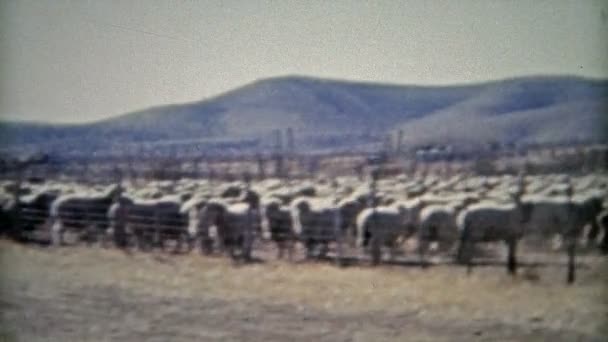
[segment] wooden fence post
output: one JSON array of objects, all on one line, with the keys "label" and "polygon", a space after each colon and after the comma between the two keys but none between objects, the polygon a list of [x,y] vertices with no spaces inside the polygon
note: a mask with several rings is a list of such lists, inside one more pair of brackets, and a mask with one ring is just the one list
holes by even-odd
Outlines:
[{"label": "wooden fence post", "polygon": [[[372,208],[371,226],[376,226],[375,224],[377,212],[376,211],[377,185],[377,181],[379,177],[380,173],[380,167],[373,167],[371,171],[370,195],[368,199],[368,206]],[[377,265],[380,261],[381,257],[381,247],[377,237],[371,236],[368,242],[370,246],[371,256],[373,265]]]},{"label": "wooden fence post", "polygon": [[247,211],[247,222],[245,230],[244,245],[243,252],[242,250],[244,260],[248,261],[251,260],[251,255],[253,240],[253,229],[254,219],[258,216],[253,214],[253,211],[257,211],[259,208],[255,207],[254,209],[252,199],[248,196],[251,196],[250,192],[251,190],[251,177],[249,172],[243,172],[243,180],[245,184],[245,191],[247,195],[246,199],[249,201],[249,207]]}]

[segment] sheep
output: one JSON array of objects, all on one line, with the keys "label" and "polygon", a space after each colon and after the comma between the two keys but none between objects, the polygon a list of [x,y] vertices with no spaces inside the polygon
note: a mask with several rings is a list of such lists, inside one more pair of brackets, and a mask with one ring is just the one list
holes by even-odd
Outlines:
[{"label": "sheep", "polygon": [[4,182],[2,188],[0,188],[1,224],[2,233],[5,233],[9,237],[19,240],[27,239],[29,233],[39,228],[48,224],[48,216],[51,203],[58,197],[60,188],[24,182],[10,182]]},{"label": "sheep", "polygon": [[339,238],[339,228],[341,224],[340,210],[333,199],[329,198],[317,198],[301,197],[293,200],[290,206],[290,210],[295,233],[299,240],[305,245],[307,251],[306,258],[311,258],[316,255],[318,257],[324,257],[328,250],[329,243],[335,241]]},{"label": "sheep", "polygon": [[466,261],[471,271],[472,250],[475,243],[480,242],[484,242],[505,241],[508,246],[508,256],[507,269],[508,273],[514,275],[517,267],[516,252],[516,247],[519,240],[523,235],[523,228],[522,224],[528,219],[529,207],[521,203],[522,190],[512,195],[515,203],[509,204],[498,204],[490,202],[482,202],[472,205],[461,212],[457,217],[457,222],[460,238],[457,255],[457,260],[460,262]]},{"label": "sheep", "polygon": [[[563,236],[570,233],[571,225],[566,224],[576,219],[581,222],[581,226],[575,229],[580,230],[584,224],[582,222],[584,210],[584,201],[564,196],[550,196],[538,195],[528,195],[523,197],[522,201],[530,206],[529,220],[526,224],[526,236],[532,239],[535,238],[544,241],[551,237],[558,235]],[[574,209],[577,209],[576,215],[572,214]],[[581,232],[576,232],[577,236]]]},{"label": "sheep", "polygon": [[219,188],[220,192],[220,197],[223,198],[231,198],[238,197],[241,195],[242,191],[242,187],[238,184],[227,184]]},{"label": "sheep", "polygon": [[[572,201],[579,203],[582,207],[582,213],[585,224],[591,225],[586,237],[585,238],[587,242],[587,246],[590,247],[595,243],[600,232],[601,228],[598,223],[597,218],[602,211],[603,207],[603,193],[595,190],[588,190],[573,196]],[[608,242],[601,241],[599,245],[601,251],[601,246]],[[606,240],[606,235],[602,238]]]},{"label": "sheep", "polygon": [[415,233],[417,227],[419,211],[421,207],[421,202],[416,199],[414,200],[397,202],[389,206],[383,206],[367,208],[360,212],[357,218],[357,246],[361,248],[369,245],[371,249],[372,263],[377,265],[381,258],[381,246],[389,247],[390,256],[393,257],[395,249],[400,238],[407,238],[411,236]]},{"label": "sheep", "polygon": [[84,229],[88,236],[88,240],[90,243],[92,233],[98,233],[105,232],[109,224],[107,214],[110,207],[123,190],[121,186],[117,185],[109,186],[106,191],[100,194],[74,194],[62,195],[54,200],[50,208],[50,213],[51,237],[53,245],[60,246],[64,244],[64,235],[66,228],[80,230]]},{"label": "sheep", "polygon": [[598,225],[600,226],[603,233],[603,237],[600,244],[600,249],[603,254],[608,254],[608,209],[605,209],[597,216],[596,220]]},{"label": "sheep", "polygon": [[113,236],[116,244],[120,247],[126,247],[127,243],[126,239],[126,235],[130,233],[134,236],[138,249],[143,250],[149,247],[153,243],[158,245],[164,250],[166,237],[173,238],[177,243],[174,249],[174,253],[181,249],[183,241],[187,237],[185,212],[181,211],[182,204],[177,197],[168,196],[158,199],[153,199],[143,200],[130,198],[122,195],[108,210],[108,217],[110,220],[110,227],[107,234]]},{"label": "sheep", "polygon": [[304,196],[308,197],[312,197],[317,196],[318,190],[314,185],[304,183],[297,187],[292,191],[292,198]]},{"label": "sheep", "polygon": [[59,194],[59,190],[54,187],[42,186],[38,186],[28,187],[27,183],[19,187],[19,189],[28,189],[25,191],[17,190],[17,185],[12,183],[8,183],[4,186],[11,188],[9,192],[5,192],[0,189],[0,227],[3,233],[12,238],[19,240],[25,239],[27,234],[48,223],[48,217],[50,206]]},{"label": "sheep", "polygon": [[[311,185],[307,185],[306,184],[294,185],[288,185],[284,187],[278,188],[278,187],[266,192],[267,197],[273,197],[279,199],[283,205],[289,204],[294,198],[301,197],[316,197],[317,191],[315,187]],[[254,187],[258,189],[260,187]]]},{"label": "sheep", "polygon": [[209,227],[203,224],[201,217],[201,210],[206,205],[209,200],[208,195],[203,195],[199,193],[199,194],[192,197],[182,204],[179,210],[180,214],[187,216],[187,224],[188,246],[189,250],[193,248],[193,244],[198,240],[200,253],[208,255],[212,252],[213,246],[213,239],[210,233]]},{"label": "sheep", "polygon": [[421,185],[417,184],[419,185],[416,185],[409,187],[406,188],[406,191],[408,198],[412,198],[422,196],[427,190],[427,188],[425,186]]},{"label": "sheep", "polygon": [[566,196],[568,191],[570,190],[571,185],[566,183],[556,183],[558,184],[553,184],[543,189],[540,193],[540,194],[548,196],[556,196],[554,197],[562,196]]},{"label": "sheep", "polygon": [[0,229],[2,234],[12,235],[14,229],[15,219],[14,215],[15,211],[16,204],[12,196],[8,196],[3,193],[0,197]]},{"label": "sheep", "polygon": [[439,250],[443,251],[452,246],[458,240],[458,230],[456,222],[456,216],[460,209],[464,208],[465,203],[451,203],[447,204],[435,204],[424,207],[420,213],[420,223],[418,237],[418,250],[420,255],[421,265],[425,265],[425,257],[430,241],[437,241],[439,244]]},{"label": "sheep", "polygon": [[292,261],[295,238],[295,233],[293,229],[293,225],[291,213],[289,207],[282,204],[279,200],[273,199],[265,200],[263,218],[271,239],[276,243],[278,251],[277,258],[282,258],[284,251],[287,250],[288,254],[288,259]]},{"label": "sheep", "polygon": [[[131,199],[127,197],[123,194],[112,204],[108,210],[108,215],[109,225],[106,234],[106,238],[110,238],[113,239],[115,246],[119,248],[126,248],[128,244],[126,227],[127,223],[127,217],[128,213],[126,205],[131,203]],[[104,238],[104,247],[106,242]]]},{"label": "sheep", "polygon": [[579,239],[584,231],[584,227],[589,223],[593,224],[601,210],[601,198],[593,193],[581,194],[573,197],[571,188],[566,196],[551,198],[543,196],[530,196],[526,200],[531,204],[532,208],[531,216],[529,222],[526,226],[526,234],[535,237],[545,238],[557,235],[566,243],[566,249],[568,256],[568,267],[567,282],[572,283],[575,279],[575,256],[576,246]]},{"label": "sheep", "polygon": [[370,194],[356,191],[339,201],[337,205],[339,207],[341,219],[341,233],[345,235],[345,237],[355,243],[357,232],[357,215],[369,205],[374,206],[379,205],[383,194],[376,193],[374,197]]},{"label": "sheep", "polygon": [[[469,251],[473,243],[478,242],[505,241],[508,246],[508,258],[507,269],[510,274],[515,274],[517,266],[516,254],[516,245],[523,236],[530,237],[538,236],[542,238],[558,234],[567,241],[568,265],[567,283],[572,283],[575,279],[575,248],[577,239],[580,235],[585,224],[588,220],[586,201],[572,198],[572,187],[565,187],[568,197],[550,197],[541,195],[527,196],[522,197],[523,191],[519,191],[513,194],[514,203],[510,204],[481,203],[470,207],[463,211],[457,218],[458,226],[461,236],[460,244],[458,252],[458,260],[463,261],[465,251]],[[470,266],[470,255],[466,255]]]},{"label": "sheep", "polygon": [[207,229],[212,226],[216,226],[219,242],[223,247],[227,249],[231,258],[236,261],[240,258],[245,261],[251,259],[251,250],[254,231],[259,224],[260,218],[258,208],[260,204],[249,197],[249,202],[229,203],[221,199],[212,199],[208,201],[202,209],[200,215],[201,221],[201,226]]},{"label": "sheep", "polygon": [[43,188],[31,194],[20,198],[19,198],[17,211],[18,213],[18,217],[19,227],[16,227],[18,232],[19,237],[23,238],[22,234],[25,231],[33,231],[41,225],[46,226],[49,222],[48,218],[50,213],[50,209],[53,202],[59,197],[60,193],[57,189]]}]

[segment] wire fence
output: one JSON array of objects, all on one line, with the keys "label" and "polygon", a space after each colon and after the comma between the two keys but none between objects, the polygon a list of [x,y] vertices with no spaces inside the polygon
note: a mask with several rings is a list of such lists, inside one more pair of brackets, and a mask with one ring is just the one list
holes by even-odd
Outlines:
[{"label": "wire fence", "polygon": [[[233,245],[246,251],[250,247],[254,257],[270,258],[269,251],[277,249],[281,256],[295,248],[307,257],[325,258],[330,257],[341,263],[353,260],[424,262],[420,246],[441,243],[447,247],[434,254],[450,261],[459,243],[459,232],[448,232],[452,239],[446,243],[439,232],[421,232],[417,221],[395,224],[392,215],[402,219],[401,212],[387,214],[388,201],[379,194],[379,181],[400,179],[402,183],[416,178],[419,188],[407,190],[407,198],[421,197],[434,187],[428,178],[446,180],[456,174],[462,175],[461,182],[477,175],[530,174],[565,172],[571,175],[597,175],[605,173],[608,162],[608,150],[592,146],[587,148],[539,148],[522,154],[503,151],[470,159],[420,153],[405,155],[397,153],[366,154],[345,153],[316,156],[277,154],[267,157],[199,159],[171,159],[170,163],[147,158],[137,159],[89,160],[81,164],[70,162],[59,165],[35,164],[5,171],[1,179],[7,180],[5,191],[15,204],[3,206],[1,229],[21,239],[33,236],[40,240],[52,241],[54,234],[75,234],[78,240],[97,241],[104,245],[111,243],[124,245],[118,247],[145,250],[172,245],[174,251],[186,252],[198,246],[204,252],[221,252]],[[96,195],[78,194],[79,200],[61,202],[57,190],[35,193],[49,184],[77,184],[78,189],[102,189],[110,185],[128,184],[145,187],[151,182],[165,181],[169,192],[157,187],[161,195],[174,195],[177,184],[184,181],[195,183],[202,178],[212,189],[239,180],[235,194],[207,191],[199,204],[185,211],[180,210],[192,193],[170,205],[163,199],[148,198],[145,205],[123,202],[114,194],[97,191]],[[234,211],[231,205],[247,203],[241,195],[251,190],[252,184],[270,178],[278,179],[284,196],[274,196],[276,207],[272,211],[265,201],[247,211]],[[298,194],[292,183],[307,180],[318,186],[320,174],[325,178],[324,185],[328,191],[323,196],[334,200],[316,208],[316,194]],[[367,184],[367,193],[350,203],[355,209],[339,201],[344,198],[345,187],[337,184],[336,177],[349,176],[356,180],[357,185]],[[223,211],[212,219],[204,215],[208,202],[214,199],[224,203]],[[293,198],[298,196],[306,205],[301,207],[294,205]],[[366,209],[369,213],[366,224],[362,224],[360,216]],[[501,253],[489,253],[495,260]],[[421,244],[421,235],[430,240]],[[258,200],[267,194],[257,192]]]},{"label": "wire fence", "polygon": [[[20,231],[51,231],[54,224],[61,224],[62,229],[82,232],[88,227],[98,228],[99,234],[96,239],[106,238],[110,228],[119,225],[125,227],[127,234],[132,235],[154,233],[158,239],[182,239],[186,242],[193,238],[187,229],[194,227],[198,231],[215,231],[213,238],[217,238],[217,229],[221,229],[223,225],[237,226],[238,229],[248,230],[254,238],[262,243],[270,243],[280,241],[297,241],[307,249],[327,249],[329,244],[334,248],[360,249],[369,244],[368,232],[358,233],[357,216],[366,209],[372,209],[370,220],[376,219],[377,215],[373,212],[380,203],[371,199],[378,197],[376,184],[381,172],[377,172],[369,181],[369,194],[354,201],[356,209],[347,210],[344,204],[333,203],[325,204],[326,208],[313,208],[316,197],[309,197],[309,204],[304,197],[305,209],[297,208],[292,204],[275,199],[276,209],[270,211],[264,204],[257,210],[246,216],[241,213],[230,213],[230,204],[238,203],[235,197],[218,198],[226,202],[224,217],[208,223],[200,214],[205,208],[205,199],[198,206],[182,213],[180,209],[184,202],[177,202],[168,208],[165,200],[148,200],[148,205],[123,204],[123,212],[111,214],[111,206],[117,203],[115,199],[96,196],[89,198],[83,195],[77,203],[67,201],[56,203],[58,196],[38,196],[41,200],[22,201],[17,194],[17,205],[6,213],[12,213]],[[411,228],[403,226],[396,227],[383,222],[375,227],[375,233],[384,236],[386,241],[380,241],[388,249],[393,244],[403,243],[405,239],[412,237]],[[337,200],[341,196],[340,189],[336,187],[333,196]]]},{"label": "wire fence", "polygon": [[472,172],[480,174],[492,174],[515,173],[524,168],[528,174],[564,172],[575,174],[608,170],[608,146],[598,144],[569,146],[551,145],[532,145],[524,147],[504,146],[473,150],[460,150],[429,146],[414,149],[392,148],[382,149],[374,153],[352,150],[345,150],[332,152],[302,153],[277,147],[276,151],[244,155],[206,155],[196,156],[179,153],[178,149],[172,155],[159,155],[153,150],[131,154],[109,155],[80,155],[69,158],[57,156],[49,156],[35,163],[1,161],[0,178],[14,178],[20,175],[25,179],[42,182],[48,179],[74,180],[83,183],[111,183],[121,179],[132,179],[144,182],[152,180],[176,180],[186,178],[199,179],[203,178],[227,181],[240,179],[242,174],[247,172],[257,179],[272,177],[299,179],[309,178],[319,174],[331,174],[354,175],[363,179],[375,165],[381,164],[383,175],[427,173],[447,174],[461,172]]}]

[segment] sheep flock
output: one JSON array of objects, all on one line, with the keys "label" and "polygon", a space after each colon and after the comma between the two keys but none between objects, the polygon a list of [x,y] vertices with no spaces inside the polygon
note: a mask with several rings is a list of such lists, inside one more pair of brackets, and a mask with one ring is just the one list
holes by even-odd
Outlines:
[{"label": "sheep flock", "polygon": [[0,181],[1,232],[4,236],[24,241],[34,234],[45,235],[54,247],[81,242],[144,252],[157,249],[183,253],[198,250],[202,255],[226,254],[236,261],[251,260],[256,249],[276,245],[277,257],[292,260],[298,250],[303,250],[307,259],[331,258],[341,263],[354,253],[357,258],[368,260],[374,265],[408,255],[425,267],[441,258],[472,267],[480,249],[487,244],[500,243],[505,245],[507,271],[515,275],[518,265],[517,252],[521,247],[562,250],[568,255],[567,282],[575,281],[575,255],[581,251],[608,254],[608,175],[596,173],[584,175],[559,174],[482,176],[462,174],[446,177],[431,175],[410,176],[400,175],[363,181],[355,177],[320,177],[305,180],[273,179],[227,182],[215,180],[183,179],[176,181],[123,181],[119,184],[94,185],[63,181],[30,182]]}]

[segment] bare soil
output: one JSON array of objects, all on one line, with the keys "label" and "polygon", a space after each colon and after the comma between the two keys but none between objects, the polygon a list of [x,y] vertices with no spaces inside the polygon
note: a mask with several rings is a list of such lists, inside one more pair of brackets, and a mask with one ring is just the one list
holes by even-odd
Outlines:
[{"label": "bare soil", "polygon": [[427,268],[383,265],[379,267],[360,266],[340,268],[327,263],[270,261],[236,266],[224,258],[201,256],[194,252],[186,255],[151,253],[126,254],[118,250],[85,247],[45,248],[0,241],[1,271],[1,341],[336,341],[605,341],[608,335],[607,260],[596,256],[582,257],[577,283],[569,287],[563,283],[564,269],[559,263],[534,268],[534,278],[525,266],[515,278],[507,276],[502,266],[477,267],[469,276],[462,267],[444,264]]}]

